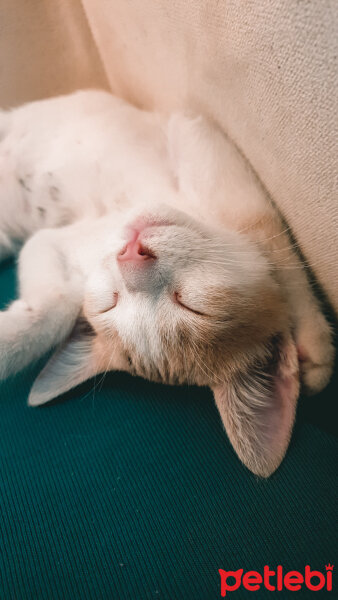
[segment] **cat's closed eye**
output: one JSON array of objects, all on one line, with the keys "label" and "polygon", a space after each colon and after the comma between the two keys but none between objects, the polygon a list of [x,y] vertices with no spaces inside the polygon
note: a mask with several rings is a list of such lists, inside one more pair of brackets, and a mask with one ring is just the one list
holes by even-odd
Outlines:
[{"label": "cat's closed eye", "polygon": [[173,299],[174,297],[174,302],[186,310],[187,310],[196,315],[201,316],[208,316],[208,315],[189,306],[186,300],[182,298],[182,294],[179,292],[174,292]]}]

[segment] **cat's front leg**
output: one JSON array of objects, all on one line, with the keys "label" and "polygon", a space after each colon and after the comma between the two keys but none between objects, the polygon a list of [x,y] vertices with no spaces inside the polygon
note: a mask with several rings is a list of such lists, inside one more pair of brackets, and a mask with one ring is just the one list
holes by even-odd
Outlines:
[{"label": "cat's front leg", "polygon": [[70,267],[66,257],[63,253],[54,230],[42,230],[33,236],[25,245],[20,255],[19,264],[20,299],[15,301],[4,311],[0,311],[0,380],[19,371],[33,361],[37,359],[65,338],[72,329],[78,316],[82,302],[82,287],[83,283],[78,273],[70,273]]},{"label": "cat's front leg", "polygon": [[335,352],[333,344],[333,331],[323,312],[321,307],[313,292],[305,274],[303,272],[304,279],[298,275],[298,281],[291,283],[291,291],[294,305],[295,337],[298,353],[301,374],[305,392],[312,394],[318,393],[327,386],[332,374]]},{"label": "cat's front leg", "polygon": [[332,329],[324,314],[321,306],[315,295],[300,257],[294,250],[287,234],[278,232],[271,237],[271,253],[278,267],[278,276],[289,304],[290,310],[290,315],[294,330],[294,336],[298,353],[301,374],[304,391],[309,394],[319,393],[328,383],[332,374],[335,354]]}]

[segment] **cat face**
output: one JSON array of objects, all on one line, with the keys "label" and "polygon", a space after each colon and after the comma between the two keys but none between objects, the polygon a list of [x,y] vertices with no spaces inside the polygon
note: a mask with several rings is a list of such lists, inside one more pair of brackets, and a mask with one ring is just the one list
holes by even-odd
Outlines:
[{"label": "cat face", "polygon": [[274,273],[268,260],[254,243],[237,233],[209,228],[181,212],[163,207],[154,211],[145,211],[122,228],[114,248],[108,241],[103,258],[88,280],[83,310],[83,315],[70,338],[45,367],[33,387],[30,399],[31,404],[41,403],[54,397],[96,374],[109,370],[124,370],[151,380],[170,384],[185,383],[211,386],[229,438],[242,461],[256,474],[267,476],[275,470],[283,458],[290,438],[299,388],[297,352],[290,331],[287,309]]},{"label": "cat face", "polygon": [[214,385],[231,375],[237,364],[262,351],[261,346],[283,325],[279,322],[284,317],[277,286],[270,272],[268,262],[252,243],[236,233],[211,230],[180,212],[163,208],[159,211],[142,214],[127,225],[122,233],[120,247],[117,252],[106,256],[99,269],[89,282],[85,305],[85,316],[101,338],[103,346],[115,345],[118,337],[121,350],[120,360],[126,370],[151,380],[169,383],[195,383],[201,385]]}]

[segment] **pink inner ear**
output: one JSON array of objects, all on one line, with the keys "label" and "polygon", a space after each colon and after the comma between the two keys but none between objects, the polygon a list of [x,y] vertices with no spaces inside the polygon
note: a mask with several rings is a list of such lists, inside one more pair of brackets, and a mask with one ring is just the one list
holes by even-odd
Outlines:
[{"label": "pink inner ear", "polygon": [[232,381],[214,389],[215,399],[229,438],[242,462],[252,471],[256,474],[265,477],[269,476],[276,470],[283,458],[287,449],[291,435],[299,389],[299,371],[296,347],[293,341],[290,337],[280,341],[276,350],[278,363],[272,376],[268,364],[265,371],[258,372],[254,370],[243,373]]},{"label": "pink inner ear", "polygon": [[280,350],[277,372],[274,377],[272,404],[267,407],[265,418],[265,426],[266,432],[271,444],[270,451],[277,454],[285,452],[291,436],[293,423],[295,416],[296,403],[299,395],[299,368],[297,350],[292,338],[283,341]]},{"label": "pink inner ear", "polygon": [[[290,439],[295,413],[296,402],[299,394],[299,380],[298,373],[291,373],[288,375],[284,374],[282,377],[279,373],[275,377],[276,418],[275,423],[271,423],[270,426],[272,430],[271,432],[272,444],[278,447],[285,446],[285,441]],[[266,424],[269,428],[269,423]]]}]

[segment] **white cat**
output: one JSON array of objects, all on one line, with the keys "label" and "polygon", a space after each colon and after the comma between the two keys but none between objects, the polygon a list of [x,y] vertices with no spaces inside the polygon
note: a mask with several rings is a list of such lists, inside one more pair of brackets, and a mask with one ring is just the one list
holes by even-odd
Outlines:
[{"label": "white cat", "polygon": [[57,350],[34,384],[28,400],[32,406],[46,402],[94,375],[107,370],[122,370],[172,384],[188,383],[211,386],[229,438],[243,463],[257,475],[268,476],[277,468],[286,452],[292,429],[299,390],[299,374],[305,389],[318,393],[330,379],[334,354],[330,328],[310,287],[303,267],[292,247],[284,225],[243,158],[221,132],[205,119],[174,115],[169,118],[135,108],[103,91],[83,91],[64,97],[36,102],[0,115],[0,260],[10,256],[24,244],[19,257],[20,298],[0,314],[0,378],[14,374],[55,346]]}]

